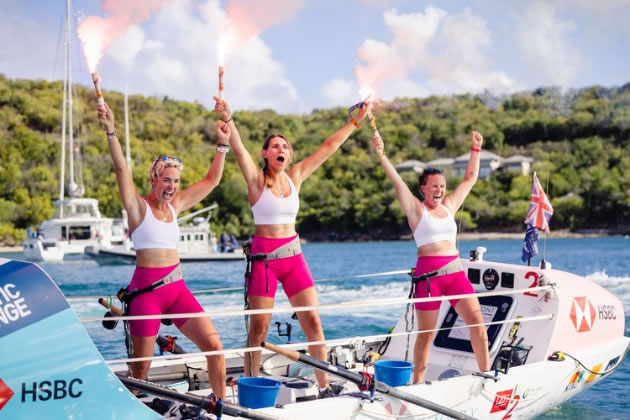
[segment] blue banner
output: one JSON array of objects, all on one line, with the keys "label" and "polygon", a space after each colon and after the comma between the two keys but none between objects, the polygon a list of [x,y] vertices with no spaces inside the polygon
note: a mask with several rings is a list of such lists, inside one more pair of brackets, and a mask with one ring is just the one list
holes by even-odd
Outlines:
[{"label": "blue banner", "polygon": [[539,238],[537,228],[530,224],[527,224],[527,228],[522,250],[522,261],[526,261],[532,257],[538,255],[538,249],[537,242]]},{"label": "blue banner", "polygon": [[48,276],[35,265],[31,263],[11,261],[0,265],[0,338],[30,325],[68,308],[69,306],[62,293]]}]

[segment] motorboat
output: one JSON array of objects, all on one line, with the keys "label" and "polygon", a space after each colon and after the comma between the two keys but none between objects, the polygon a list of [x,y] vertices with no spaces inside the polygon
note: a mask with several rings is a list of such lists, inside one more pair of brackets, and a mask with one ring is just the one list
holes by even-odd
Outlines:
[{"label": "motorboat", "polygon": [[[228,252],[219,252],[216,235],[211,231],[209,222],[213,210],[219,207],[216,203],[179,218],[178,222],[180,229],[180,239],[178,243],[178,255],[182,263],[193,262],[228,261],[244,260],[244,253],[241,247],[232,249]],[[103,265],[116,264],[136,264],[136,255],[131,241],[125,241],[124,243],[116,246],[91,245],[85,248],[85,255]],[[199,215],[207,213],[205,217]]]}]

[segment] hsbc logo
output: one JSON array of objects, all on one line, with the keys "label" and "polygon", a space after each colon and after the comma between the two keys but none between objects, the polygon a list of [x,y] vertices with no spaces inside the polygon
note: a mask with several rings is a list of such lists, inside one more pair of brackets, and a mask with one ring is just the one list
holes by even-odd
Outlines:
[{"label": "hsbc logo", "polygon": [[594,307],[587,297],[575,297],[572,303],[570,317],[578,333],[591,331],[596,317],[597,317],[597,313]]},{"label": "hsbc logo", "polygon": [[5,406],[14,394],[14,393],[2,379],[0,379],[0,411]]}]

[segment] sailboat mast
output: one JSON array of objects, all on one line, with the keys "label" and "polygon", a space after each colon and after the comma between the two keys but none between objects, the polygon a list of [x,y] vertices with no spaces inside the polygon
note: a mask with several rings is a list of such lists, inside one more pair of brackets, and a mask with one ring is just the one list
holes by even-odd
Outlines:
[{"label": "sailboat mast", "polygon": [[66,20],[66,44],[67,56],[66,69],[68,82],[68,86],[67,90],[68,94],[68,132],[69,161],[69,170],[70,174],[69,191],[69,196],[73,197],[76,191],[76,185],[74,175],[74,155],[73,132],[73,114],[72,110],[73,106],[72,87],[72,71],[71,48],[71,29],[72,25],[71,0],[66,0],[66,9],[67,13]]},{"label": "sailboat mast", "polygon": [[[68,77],[67,66],[69,53],[68,42],[68,33],[69,18],[68,7],[66,4],[66,12],[64,42],[64,68],[63,91],[62,116],[61,150],[60,175],[59,200],[63,200],[65,192],[65,152],[66,130],[66,116],[67,94]],[[63,217],[63,208],[59,211],[61,211],[60,217]]]}]

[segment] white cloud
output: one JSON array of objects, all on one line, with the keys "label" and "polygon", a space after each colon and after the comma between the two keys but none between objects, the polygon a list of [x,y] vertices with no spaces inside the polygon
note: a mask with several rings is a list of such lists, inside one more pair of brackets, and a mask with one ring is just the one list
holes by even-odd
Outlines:
[{"label": "white cloud", "polygon": [[331,80],[325,84],[322,90],[323,95],[327,102],[325,106],[343,106],[358,101],[358,95],[359,87],[355,80],[347,80],[339,78]]},{"label": "white cloud", "polygon": [[[364,63],[356,67],[355,72],[358,84],[371,86],[375,91],[378,99],[390,100],[396,97],[407,96],[426,96],[432,94],[444,94],[468,92],[481,92],[487,89],[497,93],[501,93],[516,89],[518,85],[504,72],[494,69],[488,53],[492,45],[491,34],[484,20],[467,9],[459,13],[450,15],[444,10],[434,7],[427,7],[424,12],[408,13],[399,13],[394,9],[388,10],[383,14],[385,25],[392,34],[391,44],[367,38],[359,48],[356,55]],[[321,93],[331,101],[337,101],[335,87],[339,88],[340,82],[336,80],[325,85]]]},{"label": "white cloud", "polygon": [[571,86],[578,74],[578,70],[582,67],[583,61],[580,51],[572,44],[570,36],[576,31],[576,24],[569,20],[562,20],[556,16],[555,10],[550,4],[540,2],[529,5],[517,21],[515,28],[522,58],[526,67],[533,69],[539,73],[537,77],[542,76],[552,84],[566,86]]},{"label": "white cloud", "polygon": [[[167,4],[143,27],[132,27],[125,36],[116,42],[106,54],[104,61],[110,60],[117,65],[129,70],[127,77],[132,79],[130,91],[135,93],[167,95],[172,98],[198,101],[210,107],[214,104],[211,97],[218,93],[217,80],[218,64],[216,42],[226,15],[217,0],[209,0],[200,5],[187,1]],[[280,112],[304,112],[307,107],[301,102],[294,84],[287,78],[285,68],[273,58],[270,48],[258,36],[254,36],[228,58],[225,68],[224,95],[234,109],[251,109],[272,108]]]},{"label": "white cloud", "polygon": [[109,51],[109,56],[117,62],[127,68],[131,68],[139,52],[147,47],[144,32],[141,27],[134,25],[129,28],[129,30],[123,36],[113,41]]}]

